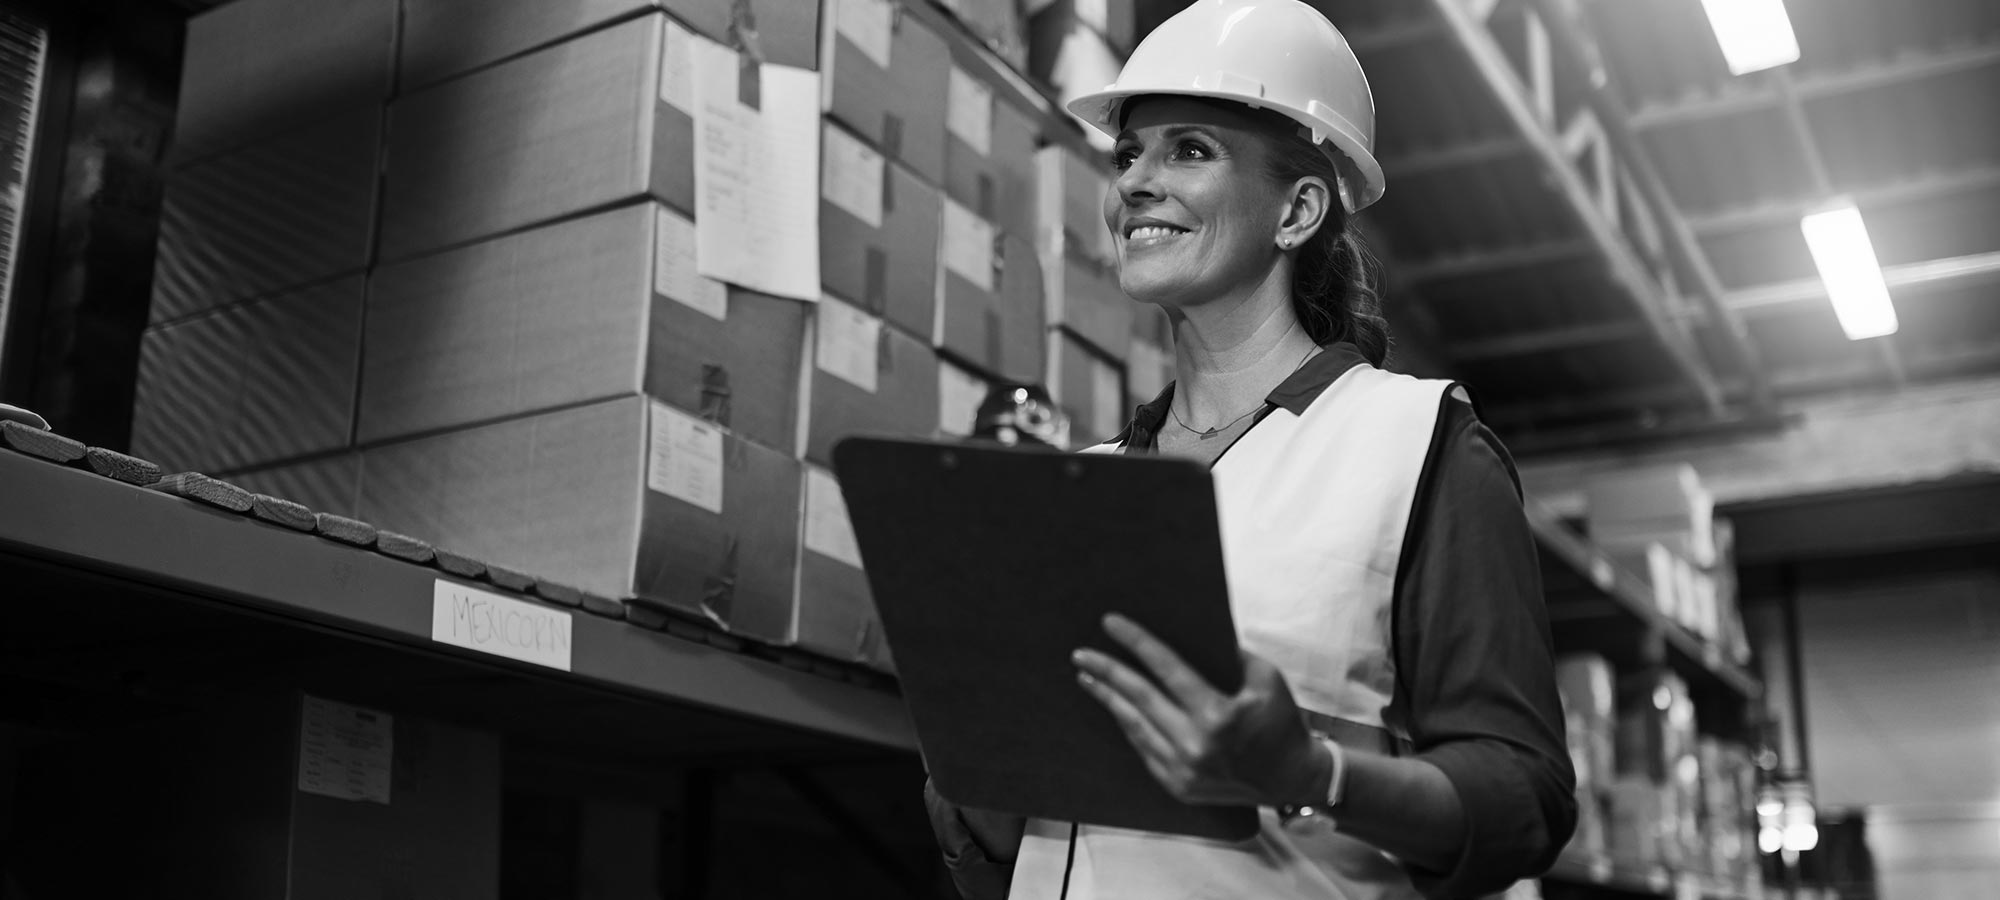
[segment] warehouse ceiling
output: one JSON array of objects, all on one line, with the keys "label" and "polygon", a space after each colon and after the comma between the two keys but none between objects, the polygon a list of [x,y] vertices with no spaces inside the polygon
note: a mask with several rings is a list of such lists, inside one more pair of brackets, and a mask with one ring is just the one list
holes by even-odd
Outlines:
[{"label": "warehouse ceiling", "polygon": [[[1476,388],[1487,416],[1521,453],[1778,424],[1789,400],[1824,392],[1879,389],[2000,371],[2000,127],[2000,5],[1984,0],[1786,0],[1802,52],[1797,64],[1732,78],[1697,0],[1315,0],[1351,39],[1371,76],[1378,107],[1379,151],[1391,179],[1388,196],[1370,212],[1390,260],[1395,293],[1428,328],[1444,367]],[[1902,329],[1891,337],[1849,342],[1838,326],[1800,231],[1801,215],[1844,195],[1861,208],[1896,303]]]}]

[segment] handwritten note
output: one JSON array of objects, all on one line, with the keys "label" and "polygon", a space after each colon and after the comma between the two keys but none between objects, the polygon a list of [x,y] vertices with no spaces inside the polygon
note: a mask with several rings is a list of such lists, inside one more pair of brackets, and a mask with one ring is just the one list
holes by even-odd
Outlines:
[{"label": "handwritten note", "polygon": [[302,706],[298,782],[299,791],[344,800],[390,804],[393,758],[393,717],[389,714],[306,695]]},{"label": "handwritten note", "polygon": [[434,584],[432,635],[434,641],[567,672],[571,670],[572,620],[568,612],[439,579]]},{"label": "handwritten note", "polygon": [[654,400],[650,405],[648,484],[650,489],[684,501],[717,514],[722,513],[724,496],[723,433],[719,427]]},{"label": "handwritten note", "polygon": [[882,334],[882,321],[854,307],[829,297],[823,299],[817,311],[816,364],[818,368],[871,394],[877,391],[878,349]]},{"label": "handwritten note", "polygon": [[830,473],[809,465],[806,469],[805,531],[804,542],[807,549],[857,568],[862,568],[862,561],[843,495],[836,479]]},{"label": "handwritten note", "polygon": [[949,133],[957,136],[981,156],[990,155],[993,114],[993,96],[991,88],[955,66],[950,71],[948,87],[947,125]]},{"label": "handwritten note", "polygon": [[654,281],[655,292],[702,312],[719,321],[726,321],[728,306],[727,286],[721,282],[699,275],[697,263],[697,232],[693,223],[672,210],[662,207],[657,211]]},{"label": "handwritten note", "polygon": [[961,437],[969,436],[975,428],[978,408],[985,398],[988,386],[981,378],[950,363],[941,362],[939,367],[940,429],[944,434]]},{"label": "handwritten note", "polygon": [[886,166],[884,157],[860,140],[828,122],[823,132],[821,188],[824,197],[873,228],[881,228],[883,216],[883,188]]},{"label": "handwritten note", "polygon": [[962,277],[984,291],[993,291],[994,245],[996,230],[992,224],[949,198],[945,198],[943,203],[941,252],[946,269]]},{"label": "handwritten note", "polygon": [[820,285],[818,225],[820,128],[818,74],[812,71],[767,63],[758,65],[756,107],[745,103],[738,83],[742,62],[734,50],[699,37],[691,37],[694,77],[698,266],[700,274],[780,296],[816,302]]},{"label": "handwritten note", "polygon": [[894,0],[839,0],[833,9],[836,32],[850,41],[880,68],[887,70],[891,65],[892,40],[895,11]]},{"label": "handwritten note", "polygon": [[693,34],[669,19],[664,26],[660,79],[658,91],[660,101],[691,115],[695,112],[692,50]]}]

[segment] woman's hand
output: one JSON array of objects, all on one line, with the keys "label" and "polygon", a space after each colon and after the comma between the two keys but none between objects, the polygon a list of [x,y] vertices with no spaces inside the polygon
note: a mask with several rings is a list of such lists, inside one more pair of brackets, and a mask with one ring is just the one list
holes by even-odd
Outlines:
[{"label": "woman's hand", "polygon": [[1282,675],[1270,662],[1244,651],[1244,687],[1233,696],[1218,691],[1161,642],[1127,618],[1114,614],[1105,617],[1105,632],[1130,650],[1152,673],[1159,685],[1108,655],[1084,648],[1073,653],[1081,685],[1110,711],[1155,778],[1176,798],[1191,804],[1281,806],[1323,803],[1333,765],[1328,751],[1307,730]]}]

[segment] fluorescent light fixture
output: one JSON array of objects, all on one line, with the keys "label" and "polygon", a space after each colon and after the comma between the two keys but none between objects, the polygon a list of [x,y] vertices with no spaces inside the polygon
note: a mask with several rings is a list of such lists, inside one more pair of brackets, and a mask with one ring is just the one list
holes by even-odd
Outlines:
[{"label": "fluorescent light fixture", "polygon": [[1842,328],[1851,341],[1894,334],[1898,329],[1898,320],[1878,262],[1859,210],[1850,203],[1843,204],[1806,215],[1801,222],[1802,231]]},{"label": "fluorescent light fixture", "polygon": [[1782,0],[1702,0],[1705,11],[1732,74],[1741,75],[1794,62],[1799,59],[1800,50]]}]

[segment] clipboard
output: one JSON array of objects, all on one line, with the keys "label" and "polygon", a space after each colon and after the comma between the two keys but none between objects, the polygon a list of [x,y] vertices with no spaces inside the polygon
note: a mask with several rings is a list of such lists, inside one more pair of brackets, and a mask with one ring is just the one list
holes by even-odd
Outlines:
[{"label": "clipboard", "polygon": [[834,462],[885,636],[889,641],[927,767],[939,794],[961,805],[1058,820],[1227,840],[1246,840],[1258,830],[1255,808],[1185,805],[1157,783],[1110,714],[1077,684],[1071,650],[1090,645],[1147,672],[1102,630],[1103,614],[1116,610],[1151,631],[1219,689],[1234,692],[1242,686],[1242,661],[1227,597],[1213,486],[1209,470],[1192,461],[1155,457],[1065,454],[1046,450],[856,437],[835,446]]}]

